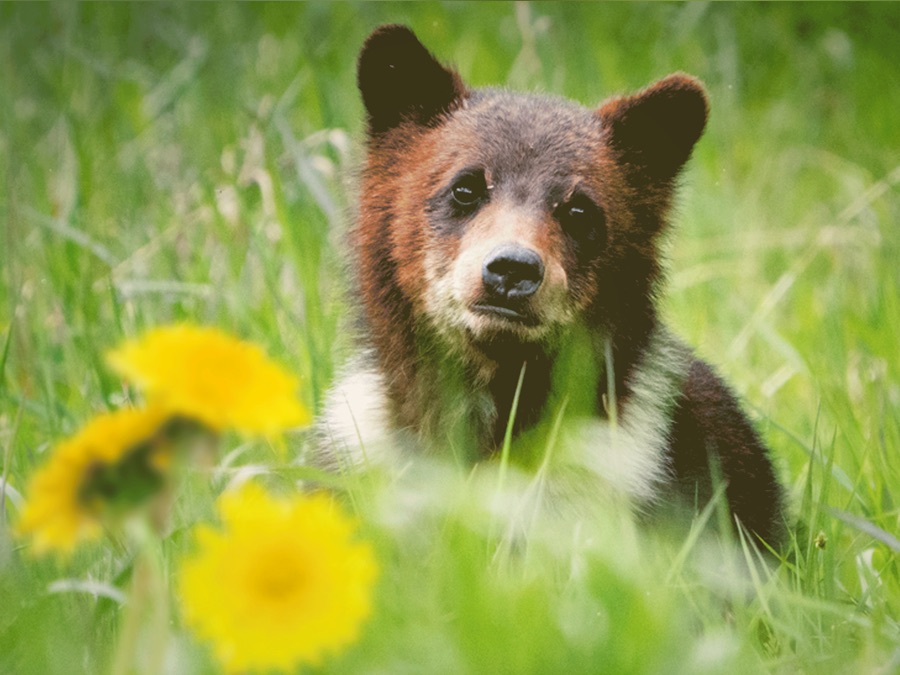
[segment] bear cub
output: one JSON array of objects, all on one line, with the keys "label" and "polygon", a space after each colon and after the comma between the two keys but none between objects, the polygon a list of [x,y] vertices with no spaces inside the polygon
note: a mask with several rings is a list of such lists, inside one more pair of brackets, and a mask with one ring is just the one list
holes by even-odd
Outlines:
[{"label": "bear cub", "polygon": [[355,225],[351,233],[362,345],[327,397],[320,425],[320,461],[335,467],[412,452],[462,457],[469,462],[492,456],[511,433],[513,454],[544,451],[550,428],[558,431],[559,458],[597,476],[596,489],[622,492],[642,511],[678,502],[701,508],[713,494],[714,473],[724,481],[728,506],[745,528],[773,545],[783,535],[783,496],[765,447],[723,380],[660,323],[654,300],[661,274],[660,239],[666,228],[678,176],[705,127],[709,105],[701,82],[684,74],[669,75],[636,94],[611,98],[593,110],[552,96],[469,88],[455,71],[439,63],[407,27],[392,25],[376,29],[365,42],[358,61],[358,83],[367,115],[367,142]]}]

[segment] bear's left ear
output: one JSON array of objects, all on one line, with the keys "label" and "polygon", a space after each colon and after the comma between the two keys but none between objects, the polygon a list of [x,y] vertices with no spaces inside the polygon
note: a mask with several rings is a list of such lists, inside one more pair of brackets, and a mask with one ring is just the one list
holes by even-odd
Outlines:
[{"label": "bear's left ear", "polygon": [[652,183],[669,182],[675,178],[689,157],[695,144],[702,134],[708,115],[708,102],[705,90],[700,81],[690,76],[678,73],[665,77],[633,96],[612,98],[601,105],[599,114],[608,133],[610,145],[627,168],[636,173],[635,179]]},{"label": "bear's left ear", "polygon": [[366,40],[358,60],[357,80],[368,115],[369,133],[376,134],[386,131],[407,120],[428,126],[454,106],[466,93],[465,86],[456,72],[443,66],[421,43],[410,29],[401,25],[387,25],[378,28]]}]

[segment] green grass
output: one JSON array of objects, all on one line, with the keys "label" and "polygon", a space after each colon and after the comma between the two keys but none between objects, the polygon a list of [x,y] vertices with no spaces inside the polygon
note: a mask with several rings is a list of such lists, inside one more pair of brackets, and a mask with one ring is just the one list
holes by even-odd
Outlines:
[{"label": "green grass", "polygon": [[[711,91],[712,118],[684,180],[672,235],[665,313],[679,332],[731,379],[769,441],[799,521],[793,560],[771,571],[739,545],[649,531],[614,510],[595,520],[562,523],[525,519],[533,483],[509,473],[502,500],[488,467],[466,480],[431,466],[412,476],[358,478],[349,494],[383,562],[375,615],[357,645],[325,663],[328,670],[347,672],[893,672],[900,668],[900,349],[900,133],[897,129],[900,10],[896,4],[398,4],[3,4],[0,8],[0,451],[5,486],[0,549],[0,673],[91,673],[108,671],[122,625],[135,551],[94,545],[65,563],[33,559],[10,534],[26,479],[54,445],[98,411],[120,406],[129,395],[104,364],[104,351],[148,327],[185,319],[216,325],[260,344],[303,379],[306,402],[315,407],[348,350],[341,244],[354,194],[348,185],[359,150],[362,110],[354,85],[356,53],[367,32],[382,22],[406,22],[474,85],[501,84],[562,94],[590,105],[679,69],[700,76]],[[190,545],[189,526],[209,516],[214,495],[250,464],[281,488],[303,473],[264,447],[227,438],[223,454],[240,449],[211,476],[199,471],[186,478],[159,557],[171,588],[174,562]],[[209,653],[183,629],[173,602],[172,622],[162,634],[166,672],[211,672]],[[152,669],[152,634],[138,639],[138,670]],[[518,536],[502,535],[509,522],[523,524]],[[301,435],[289,439],[298,453],[307,440]],[[496,515],[496,500],[513,515]]]}]

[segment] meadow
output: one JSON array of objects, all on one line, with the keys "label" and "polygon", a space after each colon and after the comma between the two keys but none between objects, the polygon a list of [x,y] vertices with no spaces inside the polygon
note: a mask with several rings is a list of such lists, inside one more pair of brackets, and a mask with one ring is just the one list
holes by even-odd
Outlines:
[{"label": "meadow", "polygon": [[[325,672],[891,673],[900,671],[900,476],[900,7],[897,3],[560,3],[457,3],[91,3],[0,3],[0,673],[220,672],[209,646],[189,629],[179,608],[180,560],[195,548],[194,525],[215,519],[216,497],[247,481],[290,495],[316,474],[304,464],[309,429],[291,430],[280,444],[225,431],[211,461],[184,469],[166,525],[151,541],[109,536],[87,544],[68,557],[38,556],[14,533],[31,477],[60,443],[98,413],[120,408],[138,395],[108,366],[107,352],[152,328],[184,322],[212,326],[256,344],[300,379],[302,404],[314,415],[331,380],[352,349],[344,239],[353,212],[353,169],[360,155],[364,113],[355,87],[355,57],[366,35],[379,23],[405,23],[471,83],[555,93],[591,105],[680,69],[702,78],[710,92],[712,116],[683,179],[670,240],[663,312],[676,331],[729,378],[770,446],[797,521],[785,559],[767,563],[741,540],[703,535],[720,516],[714,503],[701,511],[687,537],[645,527],[618,509],[563,524],[541,518],[541,476],[426,464],[398,476],[367,472],[333,479],[379,566],[370,616],[355,639],[317,664]],[[141,604],[134,599],[145,575],[150,585]]]}]

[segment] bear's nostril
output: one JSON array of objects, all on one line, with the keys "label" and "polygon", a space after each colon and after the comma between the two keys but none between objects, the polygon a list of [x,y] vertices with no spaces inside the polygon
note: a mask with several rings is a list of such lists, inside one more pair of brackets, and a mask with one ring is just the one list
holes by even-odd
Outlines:
[{"label": "bear's nostril", "polygon": [[534,294],[543,280],[544,268],[541,258],[535,251],[518,245],[503,245],[493,250],[485,259],[482,276],[485,289],[493,298],[509,300],[524,299]]}]

